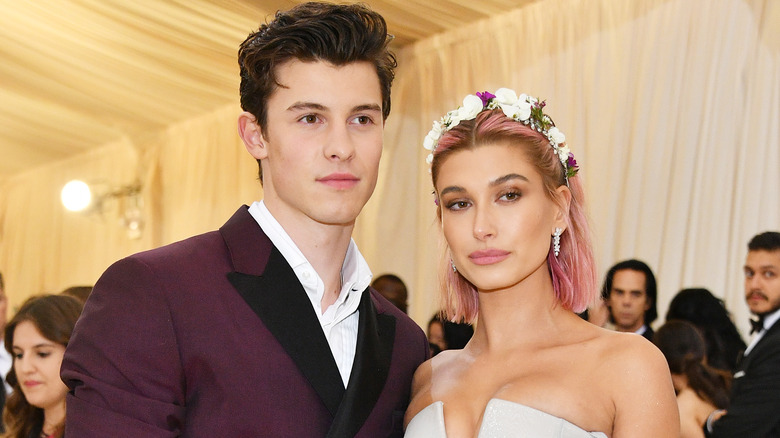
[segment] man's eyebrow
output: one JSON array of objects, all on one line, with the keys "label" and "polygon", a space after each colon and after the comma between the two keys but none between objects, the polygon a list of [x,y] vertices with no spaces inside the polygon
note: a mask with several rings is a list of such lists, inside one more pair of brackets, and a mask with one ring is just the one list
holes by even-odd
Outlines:
[{"label": "man's eyebrow", "polygon": [[[301,110],[311,110],[324,111],[329,110],[327,106],[314,102],[299,101],[294,103],[288,107],[288,111]],[[369,111],[373,111],[380,112],[382,111],[381,107],[377,104],[362,104],[356,106],[352,108],[352,112]]]},{"label": "man's eyebrow", "polygon": [[288,107],[288,111],[296,110],[309,109],[322,111],[328,109],[324,105],[313,102],[304,102],[300,101],[294,103]]},{"label": "man's eyebrow", "polygon": [[377,104],[363,104],[357,106],[353,108],[353,112],[368,111],[372,111],[381,112],[382,108]]}]

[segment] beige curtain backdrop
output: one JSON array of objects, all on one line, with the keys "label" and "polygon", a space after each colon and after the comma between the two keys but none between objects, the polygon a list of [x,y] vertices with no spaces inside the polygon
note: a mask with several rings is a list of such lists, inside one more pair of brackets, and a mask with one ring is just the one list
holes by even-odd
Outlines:
[{"label": "beige curtain backdrop", "polygon": [[[380,179],[375,194],[359,218],[354,236],[376,275],[392,271],[406,280],[411,292],[410,313],[422,326],[434,312],[439,242],[429,177],[421,143],[433,120],[459,104],[465,94],[507,86],[548,100],[548,111],[565,134],[583,170],[600,275],[618,260],[634,257],[647,261],[659,277],[659,324],[672,297],[682,287],[703,286],[724,298],[742,330],[746,329],[741,268],[747,240],[757,232],[780,228],[780,153],[780,3],[773,0],[546,0],[421,42],[398,52],[399,68],[393,91],[393,110],[387,124]],[[241,204],[262,198],[254,160],[246,153],[236,133],[237,107],[230,106],[171,128],[142,145],[118,142],[72,160],[13,177],[0,190],[0,269],[5,277],[13,308],[30,294],[59,290],[76,283],[93,283],[107,266],[120,257],[218,227]],[[59,190],[66,180],[76,178],[122,184],[138,179],[144,183],[146,226],[142,240],[130,240],[117,221],[117,207],[95,217],[65,213],[59,204]]]}]

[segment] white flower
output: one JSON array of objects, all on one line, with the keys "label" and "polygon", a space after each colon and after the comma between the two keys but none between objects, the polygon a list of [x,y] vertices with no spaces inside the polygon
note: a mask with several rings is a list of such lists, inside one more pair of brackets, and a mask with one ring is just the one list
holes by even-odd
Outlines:
[{"label": "white flower", "polygon": [[554,142],[559,145],[565,143],[566,139],[565,135],[556,127],[553,127],[548,130],[548,135],[550,139]]},{"label": "white flower", "polygon": [[423,143],[424,149],[432,151],[434,150],[440,138],[440,135],[437,135],[432,129],[425,138]]},{"label": "white flower", "polygon": [[565,167],[569,156],[570,150],[567,146],[559,146],[557,149],[559,159]]},{"label": "white flower", "polygon": [[513,119],[517,121],[523,121],[527,120],[530,115],[530,107],[526,108],[519,107],[515,105],[499,105],[502,110],[506,116]]},{"label": "white flower", "polygon": [[516,105],[518,109],[516,114],[518,119],[522,121],[525,121],[529,119],[531,115],[531,111],[532,105],[525,100],[520,100]]},{"label": "white flower", "polygon": [[478,96],[474,95],[469,95],[464,98],[462,106],[458,110],[458,115],[461,120],[470,120],[475,118],[483,109],[483,105],[482,101]]},{"label": "white flower", "polygon": [[[566,136],[555,127],[544,131],[543,126],[550,126],[553,122],[546,114],[540,113],[532,118],[532,109],[540,103],[536,98],[523,94],[517,95],[515,91],[507,88],[501,88],[494,93],[494,97],[486,105],[478,95],[469,95],[464,98],[462,106],[445,114],[440,121],[435,121],[432,128],[424,140],[423,147],[432,152],[426,156],[426,163],[431,164],[439,142],[443,135],[464,120],[472,120],[484,109],[492,110],[500,107],[503,113],[510,118],[533,128],[546,136],[568,175],[576,173],[578,167],[569,168],[568,163],[570,152],[569,148],[565,144]],[[539,105],[540,110],[543,105]]]},{"label": "white flower", "polygon": [[495,99],[498,103],[502,105],[502,110],[504,105],[514,105],[518,101],[518,97],[515,91],[507,88],[499,88],[495,93]]}]

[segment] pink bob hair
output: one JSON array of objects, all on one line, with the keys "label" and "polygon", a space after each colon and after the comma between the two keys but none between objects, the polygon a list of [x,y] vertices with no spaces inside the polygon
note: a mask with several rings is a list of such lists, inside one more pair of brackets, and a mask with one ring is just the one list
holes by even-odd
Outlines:
[{"label": "pink bob hair", "polygon": [[[564,201],[556,192],[557,187],[567,184],[561,162],[545,136],[523,124],[509,118],[499,109],[481,111],[473,120],[461,121],[458,125],[443,134],[434,152],[431,167],[432,180],[435,188],[440,168],[447,157],[461,150],[472,149],[488,144],[507,143],[520,147],[542,177],[545,191],[548,198],[562,206]],[[580,179],[576,175],[568,179],[568,187],[572,195],[566,220],[567,226],[560,239],[560,252],[558,258],[554,255],[551,242],[547,257],[547,263],[556,297],[560,305],[575,312],[582,312],[597,296],[595,264],[591,241],[591,235],[584,207],[584,193]],[[440,295],[443,310],[449,320],[475,323],[478,313],[478,294],[475,286],[457,272],[453,272],[450,263],[448,246],[443,238],[439,275]],[[437,216],[441,221],[441,206],[437,210]]]}]

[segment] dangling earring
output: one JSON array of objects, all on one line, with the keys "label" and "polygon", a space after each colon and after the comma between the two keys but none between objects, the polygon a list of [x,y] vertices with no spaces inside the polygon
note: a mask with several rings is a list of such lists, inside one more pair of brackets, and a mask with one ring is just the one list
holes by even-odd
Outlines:
[{"label": "dangling earring", "polygon": [[562,229],[558,227],[556,227],[553,236],[553,248],[554,256],[558,258],[560,251],[560,237],[562,233]]},{"label": "dangling earring", "polygon": [[451,257],[450,263],[452,268],[452,269],[454,273],[457,273],[457,269],[455,264],[454,263],[454,262]]}]

